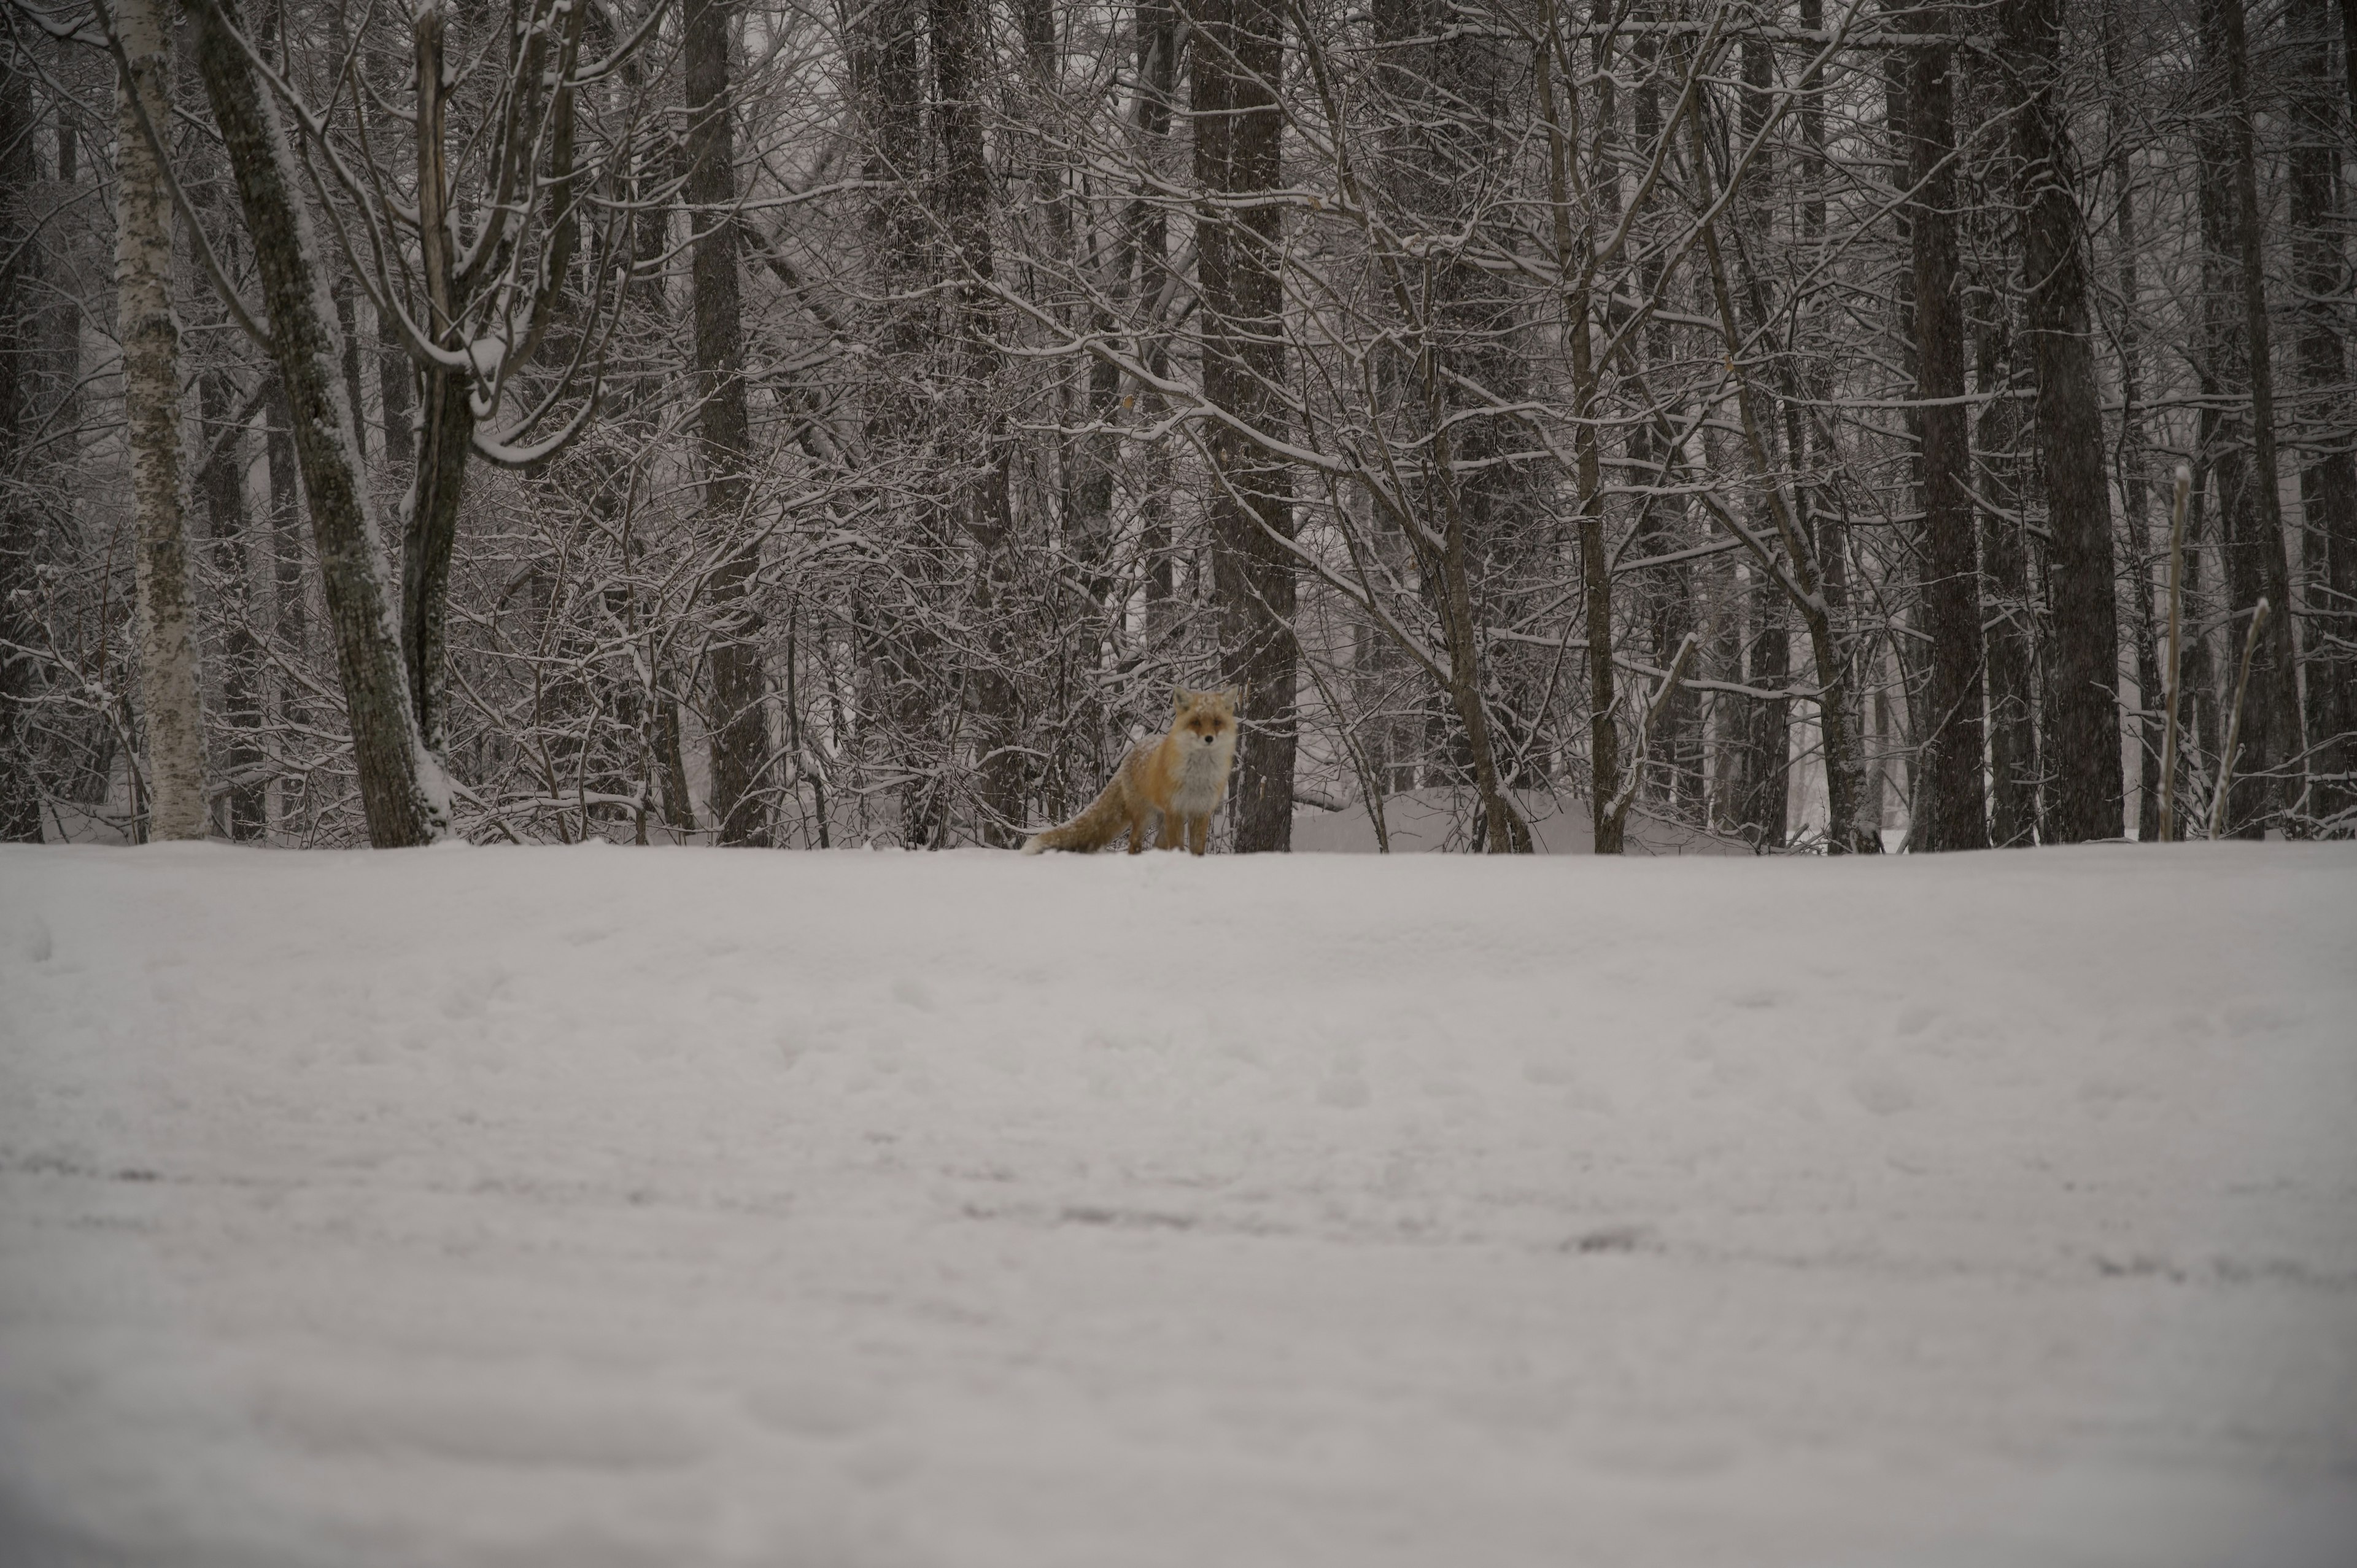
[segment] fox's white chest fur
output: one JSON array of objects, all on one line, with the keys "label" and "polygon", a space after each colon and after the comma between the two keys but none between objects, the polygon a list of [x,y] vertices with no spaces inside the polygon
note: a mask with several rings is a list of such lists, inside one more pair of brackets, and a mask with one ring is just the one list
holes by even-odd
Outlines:
[{"label": "fox's white chest fur", "polygon": [[1172,803],[1177,813],[1188,816],[1208,815],[1218,805],[1233,757],[1234,740],[1232,734],[1216,738],[1211,744],[1190,744],[1184,748],[1180,779]]}]

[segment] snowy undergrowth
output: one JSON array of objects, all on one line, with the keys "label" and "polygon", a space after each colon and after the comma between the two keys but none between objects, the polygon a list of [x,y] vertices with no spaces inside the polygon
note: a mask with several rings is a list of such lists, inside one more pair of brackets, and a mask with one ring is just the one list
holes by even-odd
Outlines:
[{"label": "snowy undergrowth", "polygon": [[1835,862],[763,854],[598,848],[286,855],[198,846],[0,854],[0,1559],[190,1563],[2341,1563],[2357,1536],[2357,852],[2243,844]]}]

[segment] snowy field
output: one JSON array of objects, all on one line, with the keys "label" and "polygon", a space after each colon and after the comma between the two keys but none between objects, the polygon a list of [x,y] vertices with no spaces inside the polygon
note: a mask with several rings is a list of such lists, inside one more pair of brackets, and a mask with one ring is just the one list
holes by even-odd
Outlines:
[{"label": "snowy field", "polygon": [[2357,1560],[2357,849],[2235,845],[2076,850],[1896,860],[1048,857],[532,849],[295,855],[206,847],[0,850],[0,1563],[213,1568],[1254,1564],[2035,1565],[2341,1568]]}]

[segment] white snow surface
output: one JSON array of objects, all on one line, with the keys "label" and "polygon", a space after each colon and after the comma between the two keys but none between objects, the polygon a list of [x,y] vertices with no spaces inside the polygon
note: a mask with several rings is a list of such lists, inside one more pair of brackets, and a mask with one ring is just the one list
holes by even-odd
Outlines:
[{"label": "white snow surface", "polygon": [[299,854],[199,846],[0,850],[0,1563],[210,1565],[1560,1564],[2345,1565],[2357,1561],[2357,849],[2237,843],[1866,860],[920,855],[554,848]]}]

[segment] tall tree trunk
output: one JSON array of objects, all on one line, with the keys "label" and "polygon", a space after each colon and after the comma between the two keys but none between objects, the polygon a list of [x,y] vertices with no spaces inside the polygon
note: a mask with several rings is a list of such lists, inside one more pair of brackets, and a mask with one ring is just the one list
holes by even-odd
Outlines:
[{"label": "tall tree trunk", "polygon": [[1000,390],[996,310],[990,289],[995,269],[990,225],[991,192],[983,127],[986,31],[981,0],[931,0],[931,52],[935,81],[933,111],[938,146],[937,212],[957,257],[953,325],[948,336],[955,358],[949,381],[958,416],[951,440],[973,454],[963,466],[971,477],[951,506],[975,554],[973,598],[985,657],[969,673],[968,691],[976,714],[983,841],[995,847],[1010,847],[1021,838],[1024,779],[1008,618],[1015,575],[1011,474],[1013,451],[996,400]]},{"label": "tall tree trunk", "polygon": [[2343,36],[2343,64],[2352,115],[2357,115],[2357,5],[2349,0],[2341,0],[2340,6]]},{"label": "tall tree trunk", "polygon": [[2092,351],[2084,239],[2065,107],[2060,96],[2061,0],[2000,0],[2002,52],[2014,95],[2012,128],[2027,300],[2027,336],[2034,370],[2038,446],[2048,499],[2054,638],[2053,729],[2047,750],[2053,774],[2046,828],[2055,843],[2115,838],[2123,832],[2123,792],[2118,713],[2119,658],[2113,542],[2101,409]]},{"label": "tall tree trunk", "polygon": [[[1787,843],[1791,804],[1791,701],[1787,697],[1752,699],[1746,711],[1745,788],[1740,814],[1746,835],[1755,849],[1781,849]],[[1755,566],[1751,601],[1750,684],[1771,692],[1785,689],[1791,679],[1790,616],[1782,589]],[[1763,256],[1772,242],[1776,172],[1771,150],[1762,149],[1737,192],[1736,209],[1745,242],[1737,254],[1738,274],[1747,282],[1757,282],[1748,256]],[[1773,45],[1754,33],[1741,44],[1739,133],[1748,146],[1764,128],[1773,84]],[[1747,332],[1760,331],[1769,312],[1765,291],[1744,286],[1737,292],[1738,313]],[[1763,506],[1754,515],[1754,528],[1764,535],[1775,532],[1774,511]],[[1798,452],[1788,446],[1787,457],[1797,459]]]},{"label": "tall tree trunk", "polygon": [[[16,474],[26,458],[23,447],[36,425],[35,327],[40,279],[27,199],[34,182],[31,76],[15,57],[0,57],[0,474]],[[39,583],[40,519],[30,497],[14,484],[0,486],[0,843],[40,843],[42,791],[32,743],[38,687],[36,660],[28,653],[38,635],[34,612]]]},{"label": "tall tree trunk", "polygon": [[[1712,695],[1704,719],[1711,738],[1708,786],[1710,826],[1729,835],[1741,832],[1739,806],[1747,786],[1742,768],[1747,755],[1742,726],[1749,702],[1729,693]],[[1744,628],[1743,585],[1737,564],[1730,556],[1720,555],[1704,563],[1709,608],[1706,628],[1706,666],[1717,679],[1739,682],[1743,678]],[[1706,432],[1706,458],[1715,458],[1721,441],[1715,433]]]},{"label": "tall tree trunk", "polygon": [[[742,534],[748,524],[748,419],[743,373],[729,50],[737,14],[729,0],[684,0],[683,36],[688,168],[684,195],[691,210],[694,357],[699,401],[699,445],[705,469],[704,513],[710,538],[724,542]],[[709,585],[717,626],[709,653],[714,688],[710,745],[711,800],[721,844],[768,847],[769,815],[759,789],[769,751],[764,662],[759,639],[764,622],[750,592],[759,562],[756,544],[731,544]]]},{"label": "tall tree trunk", "polygon": [[382,558],[365,473],[355,456],[351,411],[339,394],[341,353],[323,285],[310,264],[319,252],[299,194],[295,161],[277,114],[237,37],[236,0],[192,0],[199,24],[199,63],[234,175],[253,245],[327,592],[363,804],[372,845],[395,848],[429,843],[449,832],[448,785],[416,729],[393,607],[380,576]]},{"label": "tall tree trunk", "polygon": [[[1756,850],[1780,849],[1785,846],[1790,809],[1790,698],[1753,697],[1743,710],[1743,754],[1737,811],[1738,829]],[[1773,692],[1786,688],[1791,677],[1789,611],[1785,592],[1757,564],[1750,578],[1749,616],[1752,633],[1746,680],[1752,686]],[[1763,519],[1754,524],[1764,532],[1773,528],[1772,520]]]},{"label": "tall tree trunk", "polygon": [[[1823,568],[1824,598],[1845,660],[1846,675],[1856,678],[1852,726],[1864,779],[1867,709],[1862,680],[1872,664],[1871,639],[1861,637],[1851,605],[1849,529],[1838,503],[1827,505],[1813,475],[1837,473],[1844,458],[1826,410],[1835,395],[1831,365],[1821,349],[1823,302],[1816,291],[1803,288],[1797,302],[1792,334],[1800,351],[1794,390],[1800,395],[1787,403],[1787,419],[1795,478],[1793,502]],[[1803,138],[1799,174],[1803,269],[1813,269],[1825,259],[1828,208],[1824,73],[1814,70],[1803,77],[1798,113]],[[1857,834],[1860,843],[1878,851],[1884,821],[1880,804],[1864,800],[1862,783]],[[1823,0],[1799,0],[1798,18],[1805,36],[1824,28]],[[1802,54],[1813,57],[1816,45],[1803,42]],[[1877,690],[1887,717],[1888,696]],[[1881,777],[1878,760],[1873,776]]]},{"label": "tall tree trunk", "polygon": [[[1205,393],[1216,407],[1266,436],[1282,437],[1285,421],[1277,392],[1285,378],[1279,251],[1282,206],[1249,199],[1279,187],[1283,114],[1273,90],[1281,80],[1285,11],[1275,0],[1198,0],[1193,8],[1192,97],[1195,176],[1203,196],[1197,235]],[[1294,564],[1278,538],[1290,540],[1294,528],[1289,471],[1237,432],[1222,424],[1211,435],[1213,576],[1221,608],[1220,643],[1226,677],[1244,686],[1235,792],[1236,849],[1241,853],[1289,850],[1297,735]]]},{"label": "tall tree trunk", "polygon": [[204,499],[213,563],[226,587],[219,682],[230,742],[223,760],[228,774],[223,822],[231,838],[243,843],[262,839],[267,826],[267,787],[263,773],[260,644],[253,631],[251,544],[243,483],[245,447],[242,431],[231,433],[225,426],[238,401],[225,373],[216,371],[202,378],[199,392],[207,449],[224,440],[228,445],[198,478]]},{"label": "tall tree trunk", "polygon": [[[1092,629],[1100,624],[1111,582],[1107,570],[1112,545],[1112,504],[1119,442],[1110,426],[1117,409],[1121,379],[1117,365],[1093,358],[1082,365],[1060,365],[1053,371],[1060,431],[1055,442],[1059,520],[1063,547],[1086,591],[1085,607],[1059,607],[1059,619],[1078,610]],[[1070,156],[1061,148],[1068,123],[1061,85],[1061,53],[1053,0],[1017,0],[1026,59],[1028,126],[1025,147],[1035,209],[1045,217],[1045,258],[1058,280],[1092,272],[1110,295],[1124,294],[1135,235],[1125,223],[1121,240],[1107,248],[1120,258],[1119,276],[1103,277],[1101,266],[1088,267],[1076,245]],[[1100,304],[1084,301],[1086,293],[1059,281],[1045,302],[1064,331],[1071,331],[1086,312],[1092,331],[1112,331],[1114,317]],[[1092,736],[1101,729],[1100,703],[1091,696],[1080,700],[1092,712],[1079,728]],[[1075,431],[1082,424],[1092,428],[1085,435]]]},{"label": "tall tree trunk", "polygon": [[388,471],[396,476],[411,473],[415,462],[415,434],[413,411],[415,371],[401,338],[399,328],[387,313],[377,317],[378,363],[382,442]]},{"label": "tall tree trunk", "polygon": [[[271,390],[264,403],[264,445],[268,498],[267,529],[272,558],[272,632],[280,658],[298,671],[307,663],[308,621],[303,543],[304,522],[289,409],[274,366]],[[309,721],[299,682],[280,671],[274,677],[271,708],[278,725],[297,729]],[[276,787],[276,822],[283,834],[290,831],[298,819],[299,775],[282,769]]]},{"label": "tall tree trunk", "polygon": [[[1177,625],[1176,577],[1169,500],[1172,459],[1168,441],[1156,441],[1144,453],[1146,472],[1138,496],[1138,553],[1144,578],[1145,640],[1149,654],[1161,651]],[[1177,100],[1178,37],[1178,16],[1171,0],[1140,0],[1137,7],[1138,126],[1143,146],[1141,156],[1149,159],[1169,142]],[[1168,210],[1164,203],[1143,198],[1135,205],[1133,225],[1137,245],[1137,285],[1141,299],[1157,298],[1170,272]],[[1148,370],[1168,375],[1168,334],[1158,330],[1145,349]],[[1140,417],[1150,422],[1165,410],[1165,399],[1152,389],[1140,390]]]},{"label": "tall tree trunk", "polygon": [[1981,510],[1981,560],[1986,585],[1984,640],[1988,722],[1990,842],[1996,847],[2028,846],[2039,842],[2040,765],[2033,678],[2033,634],[2036,608],[2030,580],[2016,455],[2024,444],[2026,419],[2014,388],[2019,379],[2007,304],[2001,295],[1993,299],[1976,347],[1976,383],[1987,402],[1977,425],[1980,489],[1987,503]]},{"label": "tall tree trunk", "polygon": [[[414,420],[416,372],[404,341],[400,327],[389,310],[378,310],[375,322],[376,357],[381,423],[380,436],[387,471],[397,482],[413,474],[415,459],[415,434]],[[367,48],[367,76],[376,91],[391,95],[398,91],[402,77],[397,56],[383,48],[373,35]],[[404,307],[414,308],[411,301],[401,300]],[[354,404],[356,422],[360,405],[356,398]]]},{"label": "tall tree trunk", "polygon": [[[458,515],[475,424],[470,375],[436,363],[420,370],[419,446],[403,506],[403,638],[413,706],[424,742],[438,757],[447,745],[446,619]],[[452,84],[446,68],[445,11],[436,5],[419,10],[413,25],[417,208],[423,310],[417,325],[435,346],[457,354],[468,351],[462,315],[461,242],[453,212],[445,144],[446,117]],[[348,362],[347,373],[357,381],[356,362]]]},{"label": "tall tree trunk", "polygon": [[877,0],[854,35],[850,63],[865,134],[862,175],[871,193],[866,227],[877,262],[876,326],[881,374],[867,403],[863,435],[876,484],[871,505],[895,521],[897,581],[860,601],[854,615],[869,645],[868,671],[892,752],[884,760],[903,778],[899,802],[901,842],[910,847],[934,843],[947,822],[947,720],[938,674],[942,640],[928,620],[929,610],[948,589],[944,566],[952,549],[928,474],[919,486],[899,482],[892,464],[920,440],[935,333],[932,224],[922,200],[925,174],[922,0]]},{"label": "tall tree trunk", "polygon": [[[1769,530],[1743,525],[1706,493],[1704,499],[1752,551],[1756,569],[1769,572],[1798,614],[1809,639],[1818,685],[1816,700],[1826,782],[1828,854],[1879,853],[1882,848],[1878,827],[1863,821],[1866,773],[1849,665],[1835,628],[1824,570],[1804,513],[1788,491],[1771,447],[1774,408],[1757,385],[1747,346],[1753,336],[1741,325],[1728,268],[1715,220],[1706,217],[1697,225],[1709,306],[1716,316],[1750,481],[1760,497]],[[1701,114],[1686,116],[1696,209],[1707,214],[1712,203],[1711,157]],[[1747,276],[1746,307],[1756,317],[1765,317],[1765,297]],[[1683,75],[1689,47],[1682,38],[1674,41],[1674,56]]]},{"label": "tall tree trunk", "polygon": [[[674,327],[664,286],[663,269],[669,251],[672,208],[661,199],[661,191],[680,171],[682,148],[676,140],[665,137],[642,149],[631,177],[631,198],[639,206],[630,226],[632,274],[626,291],[628,305],[658,337],[667,337]],[[662,822],[677,834],[694,833],[697,825],[684,757],[678,650],[668,638],[650,638],[647,671],[651,682],[650,745]],[[665,378],[651,369],[637,377],[630,390],[626,424],[643,440],[655,429],[655,404],[664,392]]]},{"label": "tall tree trunk", "polygon": [[2218,485],[2220,535],[2236,644],[2262,597],[2272,607],[2252,662],[2226,823],[2238,835],[2255,836],[2279,822],[2281,811],[2296,798],[2303,749],[2286,554],[2278,493],[2269,324],[2266,307],[2247,53],[2242,0],[2201,0],[2200,13],[2204,85],[2199,131],[2206,352],[2204,391],[2218,411],[2209,460]]},{"label": "tall tree trunk", "polygon": [[2326,0],[2294,0],[2289,13],[2293,63],[2289,198],[2298,323],[2297,364],[2304,403],[2300,424],[2309,434],[2300,478],[2308,619],[2313,629],[2305,685],[2315,790],[2308,815],[2329,822],[2357,807],[2357,457],[2352,451],[2352,407],[2347,390],[2343,327],[2351,279],[2342,246],[2343,221],[2335,212],[2336,164],[2345,145],[2341,93],[2331,79],[2330,15]]},{"label": "tall tree trunk", "polygon": [[[576,146],[574,70],[588,13],[571,6],[514,21],[504,64],[508,91],[490,147],[475,155],[498,166],[493,200],[466,201],[454,190],[447,147],[449,111],[460,76],[447,62],[444,7],[419,9],[412,25],[414,101],[414,217],[422,299],[419,331],[437,349],[462,361],[462,369],[438,359],[420,365],[420,446],[404,510],[403,630],[414,712],[425,743],[438,757],[448,743],[448,668],[446,624],[458,517],[469,467],[481,399],[497,400],[500,380],[517,367],[488,371],[480,356],[492,323],[501,317],[518,333],[502,347],[528,359],[564,306],[573,252],[578,242]],[[533,228],[538,277],[528,284],[511,260],[525,228]],[[360,366],[356,351],[344,360],[358,431]],[[461,129],[462,160],[473,136]]]},{"label": "tall tree trunk", "polygon": [[2139,842],[2155,842],[2159,831],[2166,698],[2160,662],[2161,628],[2157,618],[2154,567],[2157,560],[2150,511],[2151,485],[2143,403],[2144,366],[2139,274],[2139,236],[2128,97],[2135,83],[2126,73],[2126,19],[2122,15],[2123,0],[2104,0],[2102,43],[2109,100],[2110,171],[2115,187],[2116,285],[2119,300],[2118,344],[2122,419],[2116,469],[2132,564],[2127,578],[2134,599],[2129,626],[2136,645],[2136,675],[2139,694],[2139,778],[2136,821]]},{"label": "tall tree trunk", "polygon": [[121,125],[116,274],[128,444],[132,455],[142,697],[148,753],[149,836],[158,840],[201,839],[208,830],[194,607],[184,529],[178,374],[178,328],[170,302],[171,204],[158,155],[142,130],[142,117],[160,133],[169,123],[171,32],[155,0],[125,0],[115,13],[129,74],[117,84]]},{"label": "tall tree trunk", "polygon": [[356,454],[365,465],[367,442],[362,375],[362,352],[358,330],[357,289],[349,272],[339,271],[331,288],[331,298],[342,344],[341,364],[346,400],[352,413]]},{"label": "tall tree trunk", "polygon": [[[1582,116],[1576,57],[1563,43],[1553,0],[1543,9],[1536,73],[1539,115],[1547,127],[1547,202],[1555,247],[1555,277],[1571,371],[1573,478],[1577,487],[1580,596],[1587,642],[1587,803],[1590,845],[1597,854],[1620,854],[1625,843],[1624,815],[1610,809],[1621,790],[1620,731],[1615,716],[1611,559],[1604,545],[1603,439],[1594,418],[1599,386],[1594,337],[1597,215],[1619,208],[1619,177],[1609,166],[1613,126],[1610,72],[1596,71],[1598,104],[1588,179],[1576,183]],[[1473,663],[1480,651],[1469,624],[1451,642],[1452,681],[1481,793],[1483,824],[1490,851],[1528,854],[1534,847],[1529,825],[1501,789]],[[1563,99],[1555,98],[1555,75],[1558,49],[1566,77]],[[1600,38],[1594,47],[1599,67],[1608,43]],[[1442,169],[1437,177],[1454,183],[1455,170]],[[1446,453],[1445,433],[1436,432],[1435,442]],[[1445,27],[1437,15],[1429,24],[1437,32]],[[1544,727],[1548,715],[1539,713],[1533,722]],[[1528,378],[1517,367],[1516,388]]]},{"label": "tall tree trunk", "polygon": [[1958,274],[1950,48],[1941,44],[1918,47],[1910,62],[1907,106],[1916,196],[1908,212],[1910,233],[1924,520],[1921,574],[1925,630],[1930,641],[1925,729],[1918,736],[1917,811],[1911,843],[1926,852],[1986,848],[1983,766],[1981,615],[1964,395],[1964,328]]}]

